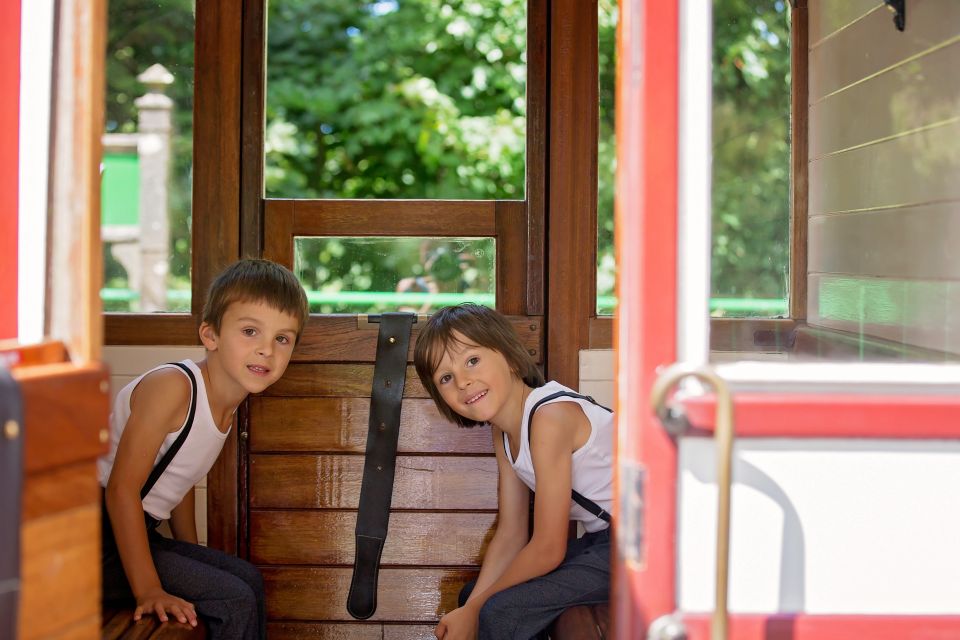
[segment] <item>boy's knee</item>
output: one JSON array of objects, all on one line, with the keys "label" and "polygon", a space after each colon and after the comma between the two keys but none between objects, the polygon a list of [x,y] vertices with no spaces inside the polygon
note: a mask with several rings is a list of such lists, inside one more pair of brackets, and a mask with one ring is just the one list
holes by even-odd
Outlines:
[{"label": "boy's knee", "polygon": [[242,559],[238,559],[237,575],[253,590],[255,594],[262,594],[264,590],[262,573],[254,565],[247,561]]},{"label": "boy's knee", "polygon": [[259,597],[254,586],[250,584],[243,578],[235,575],[232,579],[223,581],[220,586],[220,598],[224,600],[228,600],[240,608],[252,608],[256,610]]},{"label": "boy's knee", "polygon": [[500,592],[488,599],[481,608],[478,619],[479,634],[481,638],[510,638],[517,624],[516,615],[519,610],[505,592]]}]

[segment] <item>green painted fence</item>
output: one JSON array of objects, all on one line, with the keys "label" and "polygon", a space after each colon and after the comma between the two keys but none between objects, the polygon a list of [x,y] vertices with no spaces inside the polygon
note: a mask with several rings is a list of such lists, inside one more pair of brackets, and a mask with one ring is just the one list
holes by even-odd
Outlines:
[{"label": "green painted fence", "polygon": [[[486,293],[374,292],[332,292],[308,291],[307,296],[312,307],[327,305],[339,307],[368,308],[372,306],[395,307],[412,305],[421,306],[428,303],[435,308],[469,301],[488,306],[496,304],[494,294]],[[787,314],[787,301],[782,299],[713,298],[710,301],[710,312],[733,316],[772,317]],[[100,291],[103,302],[128,303],[137,300],[139,296],[137,292],[123,288],[105,288]],[[167,300],[172,307],[182,308],[189,303],[191,293],[187,290],[168,290]],[[615,296],[599,296],[598,309],[601,314],[611,314],[616,306]]]}]

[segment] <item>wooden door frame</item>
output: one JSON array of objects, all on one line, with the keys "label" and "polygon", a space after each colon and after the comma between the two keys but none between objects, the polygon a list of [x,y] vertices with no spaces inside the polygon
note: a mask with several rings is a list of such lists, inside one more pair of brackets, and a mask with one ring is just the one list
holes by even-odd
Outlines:
[{"label": "wooden door frame", "polygon": [[568,0],[552,0],[550,23],[550,128],[547,298],[547,377],[573,388],[579,387],[579,351],[590,346],[591,321],[596,315],[597,171],[597,141],[599,102],[598,73],[598,7],[596,1]]},{"label": "wooden door frame", "polygon": [[[208,221],[194,234],[195,246],[203,246],[204,239],[230,237],[234,257],[265,257],[293,267],[293,237],[304,235],[384,236],[388,235],[429,236],[448,235],[451,228],[463,235],[497,237],[497,308],[512,318],[516,326],[540,336],[544,306],[545,252],[544,234],[548,100],[548,0],[529,0],[528,40],[526,200],[522,201],[378,201],[265,199],[263,186],[264,160],[262,152],[264,135],[267,13],[265,0],[244,0],[240,13],[232,6],[204,16],[211,23],[219,19],[226,34],[213,32],[206,20],[202,26],[198,10],[198,41],[203,33],[212,36],[206,51],[198,50],[197,57],[218,50],[221,56],[233,46],[227,75],[239,79],[236,102],[240,107],[236,129],[239,139],[223,145],[229,152],[215,164],[230,175],[213,194],[238,214],[234,222]],[[244,519],[247,472],[245,442],[249,417],[247,410],[240,410],[238,424],[208,478],[208,540],[211,545],[243,556],[247,550]],[[331,348],[296,353],[294,361],[307,362],[342,357],[348,351],[353,359],[358,352],[342,345],[355,343],[356,319],[313,315],[304,334],[337,335]],[[544,358],[540,344],[530,344],[531,353],[539,362]],[[196,288],[202,286],[195,270],[194,297],[203,300]],[[201,103],[198,77],[196,104]],[[216,86],[211,80],[207,87],[212,91]],[[195,120],[195,133],[202,125]]]}]

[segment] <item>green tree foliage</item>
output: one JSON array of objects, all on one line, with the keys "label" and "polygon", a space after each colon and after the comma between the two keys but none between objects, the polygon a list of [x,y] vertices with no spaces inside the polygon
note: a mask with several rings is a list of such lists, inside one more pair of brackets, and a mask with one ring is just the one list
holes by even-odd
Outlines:
[{"label": "green tree foliage", "polygon": [[320,198],[430,198],[519,199],[524,197],[526,41],[526,0],[475,1],[471,0],[407,0],[367,3],[350,0],[275,0],[270,2],[267,75],[267,195],[283,197]]},{"label": "green tree foliage", "polygon": [[[192,187],[192,121],[194,78],[194,0],[111,0],[108,4],[108,31],[107,35],[105,128],[107,133],[136,133],[138,116],[135,100],[147,90],[136,78],[151,65],[159,63],[174,75],[174,82],[166,91],[174,103],[171,149],[172,164],[168,195],[171,255],[169,281],[172,288],[189,289],[190,257],[190,230]],[[105,285],[110,286],[125,285],[126,276],[119,264],[105,254]],[[127,310],[127,305],[122,303],[108,310]],[[189,309],[189,300],[182,308]]]},{"label": "green tree foliage", "polygon": [[786,1],[754,2],[747,0],[718,0],[714,2],[713,102],[713,248],[712,265],[713,295],[719,297],[760,298],[786,298],[788,277],[790,177],[789,165],[790,49],[789,7]]},{"label": "green tree foliage", "polygon": [[[614,237],[614,187],[616,160],[614,104],[615,100],[616,54],[616,26],[619,18],[616,0],[598,0],[598,57],[599,91],[598,156],[598,192],[597,213],[598,217],[597,286],[598,296],[613,296],[615,280]],[[614,311],[613,307],[598,304],[598,313],[610,314]]]},{"label": "green tree foliage", "polygon": [[[406,0],[366,3],[349,0],[275,0],[269,4],[267,58],[266,194],[278,197],[333,198],[519,199],[524,197],[525,162],[526,0],[503,0],[495,3],[465,0]],[[436,240],[392,243],[388,251],[382,243],[332,239],[324,242],[298,242],[296,268],[308,288],[321,291],[393,291],[404,278],[424,278],[443,292],[492,292],[495,252],[485,243],[460,250]],[[371,308],[320,308],[324,311],[379,311]]]},{"label": "green tree foliage", "polygon": [[[525,197],[526,77],[526,0],[271,0],[268,5],[265,193],[272,198],[420,198],[521,199]],[[713,295],[780,299],[786,295],[789,193],[789,10],[786,1],[714,0],[714,201]],[[107,131],[135,131],[136,116],[133,100],[144,91],[134,77],[157,61],[177,76],[170,93],[176,102],[173,183],[171,189],[173,263],[170,269],[176,282],[186,282],[189,270],[190,179],[194,0],[115,0],[111,0],[107,69]],[[380,245],[335,239],[302,245],[297,252],[301,275],[310,288],[326,291],[385,290],[407,276],[430,276],[446,291],[490,291],[494,251],[489,246],[469,255],[430,239],[397,244],[389,256]],[[600,85],[598,217],[598,292],[612,294],[615,47],[617,13],[615,0],[598,0]],[[428,271],[450,261],[452,256],[462,256],[449,278]]]}]

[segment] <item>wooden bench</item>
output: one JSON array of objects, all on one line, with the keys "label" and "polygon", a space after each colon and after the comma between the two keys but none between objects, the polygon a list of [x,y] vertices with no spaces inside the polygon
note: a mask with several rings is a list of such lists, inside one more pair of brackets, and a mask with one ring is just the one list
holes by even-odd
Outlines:
[{"label": "wooden bench", "polygon": [[126,638],[140,640],[204,640],[207,636],[205,626],[201,623],[195,628],[187,624],[172,620],[162,623],[155,615],[144,616],[138,621],[133,621],[133,609],[112,609],[103,611],[103,619],[101,636],[103,640],[120,640]]},{"label": "wooden bench", "polygon": [[576,606],[566,610],[551,626],[548,633],[551,640],[603,640],[608,637],[609,621],[609,604]]}]

